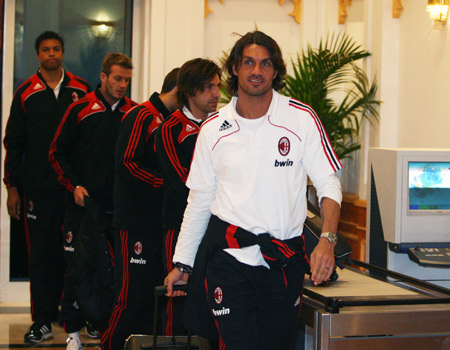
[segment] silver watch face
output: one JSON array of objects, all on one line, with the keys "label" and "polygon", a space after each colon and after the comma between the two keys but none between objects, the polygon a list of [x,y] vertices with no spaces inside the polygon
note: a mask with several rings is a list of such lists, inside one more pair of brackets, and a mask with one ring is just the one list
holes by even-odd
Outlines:
[{"label": "silver watch face", "polygon": [[321,234],[321,237],[324,237],[328,239],[330,243],[336,243],[337,241],[337,234],[335,233],[330,232],[326,232]]}]

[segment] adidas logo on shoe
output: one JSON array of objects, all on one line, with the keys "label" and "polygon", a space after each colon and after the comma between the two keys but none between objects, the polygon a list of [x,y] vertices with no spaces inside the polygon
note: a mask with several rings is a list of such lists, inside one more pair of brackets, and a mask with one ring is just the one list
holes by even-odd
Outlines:
[{"label": "adidas logo on shoe", "polygon": [[226,119],[222,124],[220,128],[219,127],[219,131],[223,131],[228,129],[232,127],[232,126]]},{"label": "adidas logo on shoe", "polygon": [[34,322],[30,327],[24,337],[24,341],[27,343],[38,343],[44,340],[51,339],[53,339],[53,337],[50,323],[42,322]]}]

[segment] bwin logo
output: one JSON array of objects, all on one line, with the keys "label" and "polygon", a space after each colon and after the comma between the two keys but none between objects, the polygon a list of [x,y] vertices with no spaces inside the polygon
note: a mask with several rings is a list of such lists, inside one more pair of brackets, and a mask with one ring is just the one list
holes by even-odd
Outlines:
[{"label": "bwin logo", "polygon": [[215,317],[216,316],[220,316],[230,314],[230,309],[228,308],[223,307],[223,308],[218,310],[212,309],[212,311]]},{"label": "bwin logo", "polygon": [[294,162],[288,159],[285,161],[281,161],[275,160],[274,167],[288,167],[293,166]]},{"label": "bwin logo", "polygon": [[132,257],[130,261],[131,264],[140,264],[144,265],[146,264],[146,260],[142,258],[138,259],[136,259]]}]

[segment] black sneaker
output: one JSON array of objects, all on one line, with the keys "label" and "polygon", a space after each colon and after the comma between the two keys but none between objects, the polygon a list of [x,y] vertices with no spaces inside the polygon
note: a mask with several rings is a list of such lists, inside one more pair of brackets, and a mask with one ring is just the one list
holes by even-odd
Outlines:
[{"label": "black sneaker", "polygon": [[50,339],[54,339],[53,338],[51,327],[51,324],[46,322],[41,322],[35,321],[30,327],[26,333],[25,332],[24,341],[27,343],[38,343],[44,340]]},{"label": "black sneaker", "polygon": [[95,339],[100,339],[100,332],[94,328],[92,324],[88,322],[86,322],[85,329],[85,331],[88,337]]}]

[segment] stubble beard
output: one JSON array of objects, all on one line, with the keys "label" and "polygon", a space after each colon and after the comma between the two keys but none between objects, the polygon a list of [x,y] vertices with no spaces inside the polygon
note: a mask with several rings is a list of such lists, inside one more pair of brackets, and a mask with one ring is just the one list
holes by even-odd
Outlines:
[{"label": "stubble beard", "polygon": [[262,86],[258,88],[253,89],[252,87],[253,87],[252,83],[248,82],[245,84],[238,83],[238,87],[239,87],[241,91],[250,96],[255,97],[263,96],[267,94],[272,88],[271,84],[267,86]]}]

